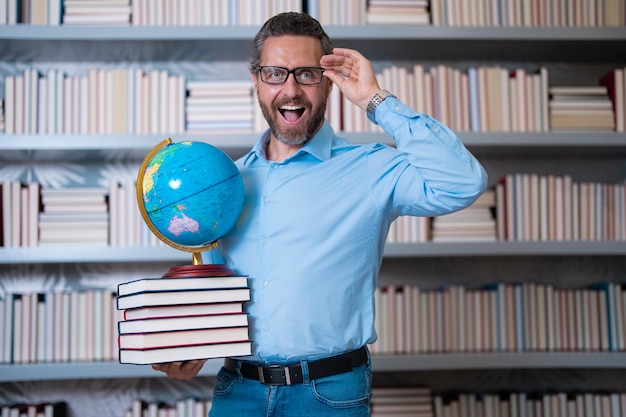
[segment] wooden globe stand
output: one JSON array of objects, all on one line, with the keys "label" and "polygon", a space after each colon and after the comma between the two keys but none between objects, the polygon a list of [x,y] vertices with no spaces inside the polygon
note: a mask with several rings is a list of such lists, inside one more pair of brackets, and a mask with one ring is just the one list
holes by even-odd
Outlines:
[{"label": "wooden globe stand", "polygon": [[164,274],[162,278],[187,277],[197,277],[220,276],[233,276],[237,274],[225,264],[202,264],[201,251],[192,252],[193,264],[170,267],[166,274]]}]

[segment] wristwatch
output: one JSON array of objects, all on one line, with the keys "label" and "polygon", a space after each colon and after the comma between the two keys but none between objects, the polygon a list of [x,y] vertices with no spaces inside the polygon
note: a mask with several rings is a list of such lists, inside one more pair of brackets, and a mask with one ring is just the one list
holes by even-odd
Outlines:
[{"label": "wristwatch", "polygon": [[370,121],[376,124],[374,117],[374,113],[377,106],[381,103],[388,97],[396,97],[394,94],[387,90],[381,89],[374,95],[368,104],[367,109],[367,116]]}]

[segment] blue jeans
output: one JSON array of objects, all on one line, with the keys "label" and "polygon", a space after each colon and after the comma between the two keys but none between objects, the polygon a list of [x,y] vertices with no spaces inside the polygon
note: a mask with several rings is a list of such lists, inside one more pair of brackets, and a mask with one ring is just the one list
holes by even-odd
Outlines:
[{"label": "blue jeans", "polygon": [[307,362],[302,360],[303,383],[291,385],[265,385],[255,380],[245,378],[238,372],[232,372],[223,368],[218,373],[209,417],[303,417],[307,416],[334,417],[369,417],[372,373],[370,362],[354,368],[349,372],[309,381]]}]

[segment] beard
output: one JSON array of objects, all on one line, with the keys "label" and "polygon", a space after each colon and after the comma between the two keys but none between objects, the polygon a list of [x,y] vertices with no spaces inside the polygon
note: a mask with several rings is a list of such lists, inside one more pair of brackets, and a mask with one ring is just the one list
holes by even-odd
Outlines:
[{"label": "beard", "polygon": [[279,113],[279,109],[284,103],[277,104],[272,107],[258,100],[262,113],[269,126],[271,132],[274,137],[281,142],[288,145],[295,146],[303,145],[310,140],[323,124],[325,113],[327,98],[324,99],[320,106],[313,108],[310,103],[306,103],[298,100],[293,100],[289,103],[304,106],[308,110],[310,115],[307,120],[297,126],[280,127],[276,120],[276,114]]}]

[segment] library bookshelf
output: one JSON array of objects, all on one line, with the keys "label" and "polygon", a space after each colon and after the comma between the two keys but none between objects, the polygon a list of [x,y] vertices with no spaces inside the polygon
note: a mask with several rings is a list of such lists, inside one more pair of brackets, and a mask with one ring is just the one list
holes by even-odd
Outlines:
[{"label": "library bookshelf", "polygon": [[[479,62],[514,66],[520,63],[544,64],[557,69],[556,81],[595,84],[598,77],[608,69],[626,66],[626,60],[615,52],[626,50],[626,27],[610,28],[485,28],[392,26],[354,27],[331,26],[326,29],[338,46],[356,48],[375,63],[383,65],[387,62],[446,62],[462,66]],[[500,279],[502,273],[510,273],[510,280],[533,279],[570,286],[584,286],[599,280],[624,280],[626,273],[626,242],[497,242],[493,243],[393,244],[387,246],[380,282],[410,282],[432,287],[445,283],[480,285]],[[7,72],[18,72],[28,66],[49,65],[131,64],[142,65],[182,61],[193,67],[237,61],[244,70],[250,41],[257,27],[129,27],[103,30],[99,27],[0,26],[0,61]],[[622,181],[626,178],[626,134],[610,132],[471,133],[461,132],[460,137],[486,166],[492,186],[505,173],[523,169],[574,174],[580,179]],[[626,352],[523,353],[374,355],[373,364],[375,373],[398,375],[392,382],[414,381],[422,373],[438,372],[454,375],[461,371],[508,373],[515,370],[526,370],[539,375],[558,369],[557,382],[568,389],[595,389],[594,383],[578,377],[568,382],[569,371],[593,373],[599,370],[613,370],[607,383],[612,388],[626,390]],[[136,161],[162,139],[163,135],[4,135],[0,136],[0,167],[18,161],[22,163],[88,161],[92,165],[114,158]],[[185,263],[189,255],[166,248],[70,248],[61,249],[39,248],[0,248],[0,271],[6,276],[16,267],[37,264],[53,270],[70,265],[117,263],[137,267],[155,262]],[[56,380],[151,379],[164,378],[147,367],[127,366],[111,362],[85,363],[9,364],[0,366],[0,387],[35,381],[53,388]],[[205,140],[224,149],[233,157],[243,154],[257,138],[257,133],[200,135],[188,134],[171,135],[181,140]],[[384,135],[368,133],[347,133],[346,137],[355,142],[379,141],[392,145]],[[211,360],[200,375],[212,379],[221,365],[219,361]],[[515,380],[509,383],[521,391],[530,388]],[[433,388],[445,391],[445,383]],[[603,271],[600,276],[593,276],[595,270]]]}]

